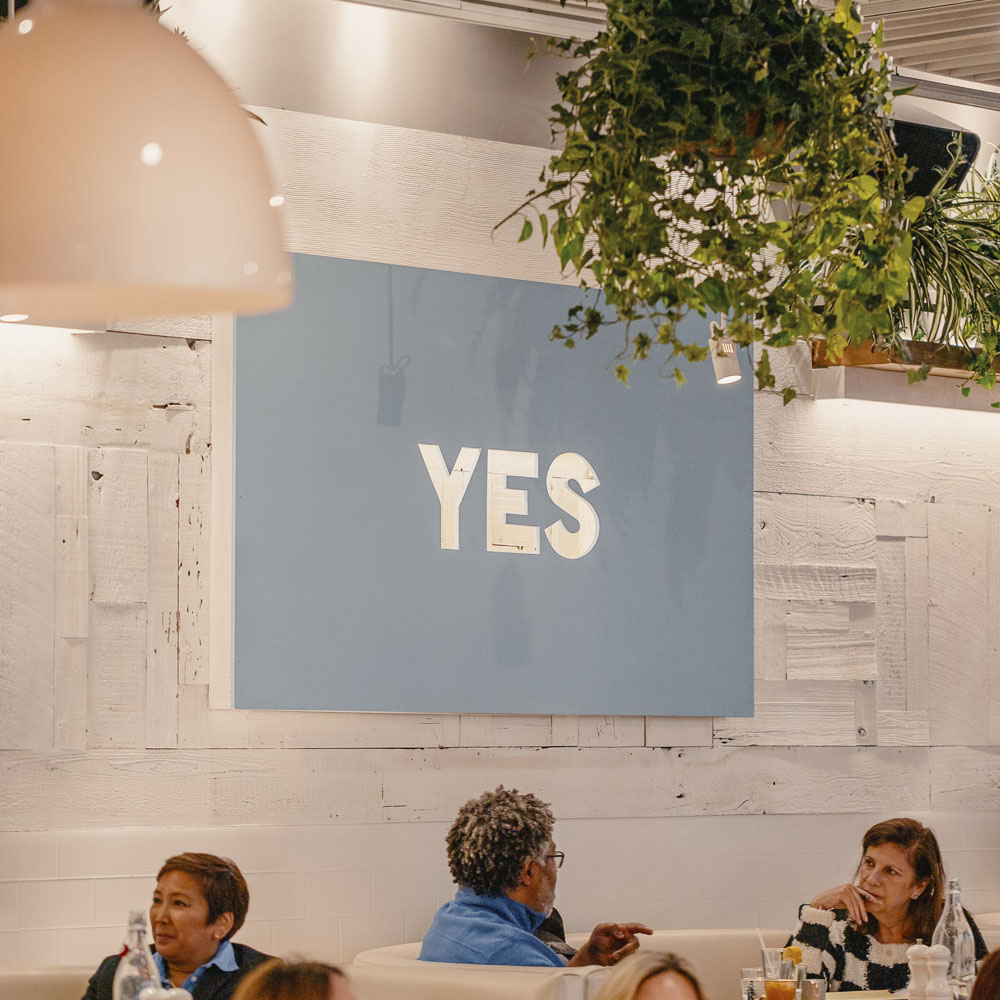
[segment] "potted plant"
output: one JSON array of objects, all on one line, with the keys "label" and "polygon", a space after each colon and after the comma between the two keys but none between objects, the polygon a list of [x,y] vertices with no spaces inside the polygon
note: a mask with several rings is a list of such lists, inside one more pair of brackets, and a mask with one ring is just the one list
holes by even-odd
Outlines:
[{"label": "potted plant", "polygon": [[905,160],[894,149],[889,124],[893,91],[879,31],[862,41],[859,16],[849,0],[840,0],[832,17],[803,0],[607,0],[607,26],[594,39],[552,43],[575,61],[557,80],[562,97],[551,118],[554,136],[564,143],[540,175],[540,184],[510,216],[522,216],[521,240],[538,230],[595,297],[575,307],[552,335],[571,347],[611,323],[624,322],[627,333],[616,375],[627,382],[630,363],[662,351],[667,359],[704,360],[707,341],[684,342],[677,325],[690,312],[728,316],[728,335],[740,345],[764,344],[756,369],[758,387],[775,386],[766,348],[824,337],[828,354],[836,358],[848,344],[897,342],[910,315],[928,309],[918,296],[935,292],[911,283],[911,262],[928,260],[923,242],[914,258],[914,239],[928,230],[929,207],[946,217],[956,202],[940,185],[930,199],[907,196]]}]

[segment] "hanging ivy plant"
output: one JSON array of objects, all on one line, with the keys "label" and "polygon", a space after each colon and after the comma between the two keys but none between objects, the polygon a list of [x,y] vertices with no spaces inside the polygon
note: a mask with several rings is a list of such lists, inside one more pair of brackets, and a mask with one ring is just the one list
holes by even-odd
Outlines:
[{"label": "hanging ivy plant", "polygon": [[521,240],[538,231],[595,296],[575,307],[552,335],[570,347],[619,321],[627,332],[616,375],[627,382],[631,362],[659,354],[667,362],[705,359],[707,339],[688,343],[679,333],[679,322],[690,313],[727,315],[729,336],[742,345],[764,342],[756,373],[758,387],[775,386],[766,349],[825,336],[829,355],[837,358],[847,344],[898,337],[900,316],[907,308],[913,240],[910,228],[925,207],[923,199],[906,197],[906,162],[896,154],[886,125],[893,95],[879,30],[868,40],[859,39],[860,19],[850,0],[839,0],[832,18],[804,0],[607,0],[607,27],[594,38],[553,43],[575,63],[556,79],[563,100],[552,109],[553,135],[563,144],[540,175],[540,184],[511,215],[523,217]]},{"label": "hanging ivy plant", "polygon": [[[961,348],[970,379],[989,389],[995,388],[1000,357],[1000,179],[972,174],[971,183],[962,190],[949,183],[961,160],[956,143],[951,165],[932,189],[911,227],[911,267],[907,298],[893,310],[893,336],[886,346],[906,357],[909,349],[905,338]],[[931,366],[927,362],[909,373],[911,383],[926,378]],[[966,396],[970,392],[967,384],[961,389]]]}]

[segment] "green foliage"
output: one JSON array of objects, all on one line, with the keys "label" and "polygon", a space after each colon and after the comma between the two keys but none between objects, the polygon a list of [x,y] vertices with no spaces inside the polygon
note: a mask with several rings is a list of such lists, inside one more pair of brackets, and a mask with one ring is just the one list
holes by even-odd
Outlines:
[{"label": "green foliage", "polygon": [[[964,347],[970,378],[990,391],[996,387],[995,365],[1000,351],[1000,179],[985,180],[974,175],[971,186],[961,190],[947,185],[959,162],[959,151],[956,143],[953,162],[909,223],[912,248],[907,297],[892,310],[893,332],[886,346],[897,347],[905,354],[905,338]],[[918,371],[909,373],[911,382],[926,378],[930,366],[924,365]]]},{"label": "green foliage", "polygon": [[884,124],[892,107],[889,72],[877,32],[869,42],[859,39],[860,18],[849,0],[839,0],[832,18],[804,0],[607,0],[607,27],[593,40],[551,43],[574,60],[573,67],[556,78],[563,100],[552,108],[553,135],[564,144],[541,173],[540,185],[511,216],[536,213],[564,268],[572,268],[583,286],[598,293],[586,310],[575,309],[552,335],[568,344],[591,339],[608,323],[625,322],[628,342],[617,377],[627,378],[629,360],[703,357],[678,334],[678,323],[690,313],[728,315],[728,334],[739,344],[764,343],[756,375],[759,388],[775,386],[766,349],[823,336],[834,359],[850,344],[893,339],[907,301],[911,259],[924,202],[904,195],[905,163],[896,154]]}]

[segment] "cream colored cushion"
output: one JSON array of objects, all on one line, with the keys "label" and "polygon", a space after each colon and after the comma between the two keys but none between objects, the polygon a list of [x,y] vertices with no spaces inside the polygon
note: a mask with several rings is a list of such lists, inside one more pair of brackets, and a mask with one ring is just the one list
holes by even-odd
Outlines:
[{"label": "cream colored cushion", "polygon": [[[687,960],[697,975],[707,1000],[739,1000],[740,968],[761,966],[761,946],[756,929],[681,929],[656,931],[650,936],[640,935],[640,949],[644,951],[672,952]],[[760,931],[767,947],[782,947],[790,937],[790,928],[777,929],[764,929]],[[587,934],[568,935],[568,940],[578,948],[587,938]]]},{"label": "cream colored cushion", "polygon": [[568,968],[499,966],[418,961],[420,942],[375,949],[358,954],[346,970],[359,1000],[516,1000],[592,1000],[608,971],[599,967]]},{"label": "cream colored cushion", "polygon": [[[592,1000],[609,971],[596,966],[561,969],[418,962],[419,942],[370,950],[359,954],[348,971],[360,1000],[509,1000],[514,997],[529,1000]],[[733,1000],[738,997],[740,968],[760,966],[760,945],[756,930],[665,930],[640,939],[642,950],[673,951],[687,959],[695,969],[708,1000]],[[761,931],[768,947],[783,946],[789,935],[789,929]],[[587,940],[588,933],[568,935],[569,942],[578,947]]]},{"label": "cream colored cushion", "polygon": [[32,970],[10,970],[0,969],[0,999],[5,1000],[80,1000],[86,990],[89,979],[94,971],[93,967],[66,967],[41,968]]},{"label": "cream colored cushion", "polygon": [[1000,912],[989,912],[978,914],[974,914],[975,920],[990,951],[1000,948]]}]

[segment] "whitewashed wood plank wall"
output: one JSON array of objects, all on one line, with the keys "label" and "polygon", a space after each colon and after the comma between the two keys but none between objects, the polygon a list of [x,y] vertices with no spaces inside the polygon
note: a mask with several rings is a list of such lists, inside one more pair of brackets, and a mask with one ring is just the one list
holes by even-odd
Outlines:
[{"label": "whitewashed wood plank wall", "polygon": [[[1000,416],[804,397],[786,408],[771,394],[755,400],[756,709],[753,719],[572,718],[245,712],[208,708],[208,594],[211,346],[204,317],[145,328],[143,337],[119,332],[29,340],[0,330],[0,829],[30,831],[160,825],[166,815],[189,825],[386,823],[448,819],[462,799],[499,780],[539,791],[563,817],[709,816],[762,813],[879,813],[945,809],[1000,810],[1000,462]],[[548,253],[490,228],[531,185],[546,153],[526,148],[259,108],[268,125],[262,132],[286,195],[289,246],[296,250],[523,278],[558,279]],[[607,361],[599,345],[585,345],[597,364]],[[791,358],[788,371],[802,373],[802,358]]]}]

